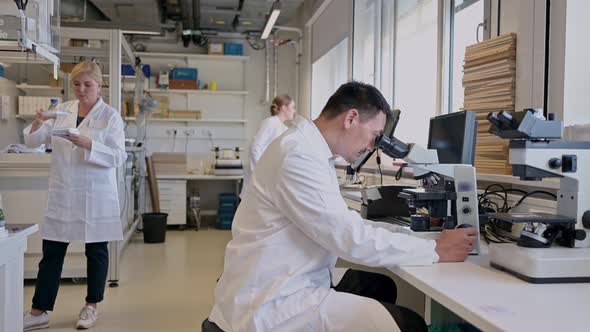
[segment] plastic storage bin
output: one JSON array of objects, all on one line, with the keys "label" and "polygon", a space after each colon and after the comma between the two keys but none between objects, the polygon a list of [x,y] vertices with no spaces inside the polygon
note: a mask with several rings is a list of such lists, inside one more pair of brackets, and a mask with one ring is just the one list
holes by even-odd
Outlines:
[{"label": "plastic storage bin", "polygon": [[161,243],[165,242],[167,220],[168,214],[164,213],[143,213],[142,216],[143,223],[144,243]]},{"label": "plastic storage bin", "polygon": [[198,70],[195,68],[173,68],[171,71],[170,75],[170,79],[177,80],[192,80],[196,81],[198,77]]},{"label": "plastic storage bin", "polygon": [[135,71],[133,66],[129,64],[122,64],[121,67],[121,75],[124,76],[131,76],[135,75]]},{"label": "plastic storage bin", "polygon": [[224,43],[224,55],[229,55],[242,56],[243,54],[243,46],[242,44],[232,43]]},{"label": "plastic storage bin", "polygon": [[223,193],[219,195],[217,225],[217,229],[231,229],[232,224],[238,204],[238,200],[236,194]]}]

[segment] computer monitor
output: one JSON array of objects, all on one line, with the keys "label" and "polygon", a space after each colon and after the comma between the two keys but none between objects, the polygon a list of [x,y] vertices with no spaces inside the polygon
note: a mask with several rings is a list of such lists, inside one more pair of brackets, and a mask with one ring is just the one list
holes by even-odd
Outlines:
[{"label": "computer monitor", "polygon": [[474,164],[477,127],[476,113],[472,111],[461,111],[431,118],[429,130],[428,148],[438,150],[438,155],[439,163],[448,164]]}]

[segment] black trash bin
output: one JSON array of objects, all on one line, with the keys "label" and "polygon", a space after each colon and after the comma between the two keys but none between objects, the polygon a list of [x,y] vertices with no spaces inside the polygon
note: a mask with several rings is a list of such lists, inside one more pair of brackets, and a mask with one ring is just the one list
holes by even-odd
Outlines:
[{"label": "black trash bin", "polygon": [[142,213],[144,239],[144,243],[161,243],[165,242],[166,231],[167,219],[168,214],[164,213]]}]

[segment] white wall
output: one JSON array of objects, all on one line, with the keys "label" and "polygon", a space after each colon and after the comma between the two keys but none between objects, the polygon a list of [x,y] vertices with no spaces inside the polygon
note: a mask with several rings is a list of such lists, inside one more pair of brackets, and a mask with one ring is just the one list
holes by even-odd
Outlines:
[{"label": "white wall", "polygon": [[20,128],[19,124],[19,120],[15,118],[16,112],[16,106],[18,102],[16,96],[17,92],[15,82],[9,80],[5,78],[0,78],[0,96],[10,96],[8,116],[8,119],[0,119],[0,149],[4,148],[7,145],[20,142],[19,135]]},{"label": "white wall", "polygon": [[588,33],[590,30],[590,25],[588,22],[588,15],[590,12],[590,2],[585,0],[567,0],[567,6],[565,48],[564,98],[564,110],[563,119],[565,125],[584,124],[590,123],[590,101],[589,97],[590,91],[590,45],[588,42]]},{"label": "white wall", "polygon": [[[516,91],[515,110],[519,111],[528,107],[542,108],[544,91],[544,49],[545,27],[545,0],[521,0],[517,1],[501,1],[500,24],[500,35],[512,32],[516,33],[517,37]],[[497,0],[493,0],[491,10],[497,12]],[[497,27],[492,27],[492,36],[497,35]]]}]

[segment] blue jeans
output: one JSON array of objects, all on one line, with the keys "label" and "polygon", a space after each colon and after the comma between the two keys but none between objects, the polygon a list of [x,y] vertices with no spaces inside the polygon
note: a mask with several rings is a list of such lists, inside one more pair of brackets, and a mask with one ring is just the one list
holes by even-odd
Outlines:
[{"label": "blue jeans", "polygon": [[[36,283],[35,293],[32,302],[32,308],[45,311],[52,311],[54,306],[58,291],[66,252],[69,243],[60,242],[48,240],[43,240],[42,246],[43,256],[39,264],[39,268]],[[95,243],[86,243],[85,248],[85,254],[87,258],[87,290],[86,303],[98,303],[103,300],[108,268],[109,259],[107,242],[99,242]]]}]

